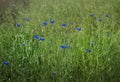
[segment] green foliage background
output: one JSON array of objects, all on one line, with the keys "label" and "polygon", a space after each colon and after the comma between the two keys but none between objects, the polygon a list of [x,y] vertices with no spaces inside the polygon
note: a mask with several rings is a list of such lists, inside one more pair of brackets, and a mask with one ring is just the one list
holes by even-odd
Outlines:
[{"label": "green foliage background", "polygon": [[[0,24],[0,82],[58,82],[119,82],[120,80],[120,31],[119,27],[120,23],[120,0],[30,0],[30,8],[27,10],[22,10],[25,8],[19,7],[17,8],[16,12],[20,14],[17,16],[15,22],[11,15],[3,17],[5,21]],[[42,41],[34,39],[34,35],[40,35],[38,36],[44,35],[45,41]],[[72,47],[68,49],[62,49],[60,46],[62,45],[69,45]],[[10,66],[3,65],[4,60],[10,62]],[[41,26],[43,21],[49,22],[47,26]],[[22,25],[21,27],[17,27],[12,23],[21,23]],[[28,18],[31,20],[28,22],[24,21],[23,18]],[[64,23],[68,24],[65,28],[60,25]],[[50,20],[55,20],[55,24],[50,24]],[[80,31],[76,30],[77,27],[81,27],[83,29]],[[89,53],[85,51],[88,48],[92,51]],[[93,18],[89,15],[93,13],[95,15]],[[98,21],[98,18],[102,18],[102,22]],[[91,46],[90,42],[94,42],[94,46]],[[12,12],[9,8],[6,13]],[[105,17],[105,14],[109,14],[109,17]],[[69,24],[73,21],[73,25]]]}]

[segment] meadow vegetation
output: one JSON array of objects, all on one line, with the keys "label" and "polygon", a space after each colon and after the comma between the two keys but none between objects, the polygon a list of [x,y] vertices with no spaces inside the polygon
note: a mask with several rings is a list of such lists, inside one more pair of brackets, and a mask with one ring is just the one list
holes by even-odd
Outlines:
[{"label": "meadow vegetation", "polygon": [[[4,20],[7,19],[6,21],[0,23],[0,82],[120,82],[120,27],[119,29],[120,21],[120,0],[30,0],[30,6],[29,10],[24,10],[20,6],[18,10],[19,15],[14,19],[11,15],[7,16],[4,16]],[[6,13],[12,12],[9,8]]]}]

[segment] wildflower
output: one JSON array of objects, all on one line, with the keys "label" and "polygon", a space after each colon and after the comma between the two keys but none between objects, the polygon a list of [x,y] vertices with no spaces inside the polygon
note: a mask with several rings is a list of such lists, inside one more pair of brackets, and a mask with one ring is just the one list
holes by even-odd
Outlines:
[{"label": "wildflower", "polygon": [[98,22],[99,20],[101,23],[102,19],[103,18],[98,18]]},{"label": "wildflower", "polygon": [[42,25],[45,26],[47,25],[47,22],[43,22]]},{"label": "wildflower", "polygon": [[88,47],[86,50],[87,53],[90,53],[91,51]]},{"label": "wildflower", "polygon": [[39,39],[39,36],[38,35],[34,35],[34,39]]},{"label": "wildflower", "polygon": [[21,27],[22,25],[23,24],[19,23],[15,25],[18,27]]},{"label": "wildflower", "polygon": [[91,17],[94,17],[94,14],[90,14]]},{"label": "wildflower", "polygon": [[30,19],[28,18],[23,18],[25,19],[23,20],[28,22]]},{"label": "wildflower", "polygon": [[64,27],[68,25],[64,23],[65,24],[60,25]]},{"label": "wildflower", "polygon": [[83,29],[79,27],[77,28],[76,29],[76,30],[81,31]]},{"label": "wildflower", "polygon": [[40,37],[40,40],[43,41],[46,39],[44,37]]},{"label": "wildflower", "polygon": [[52,25],[55,21],[54,20],[50,20],[50,22]]},{"label": "wildflower", "polygon": [[7,61],[3,62],[4,65],[8,65],[11,64]]},{"label": "wildflower", "polygon": [[105,17],[109,17],[109,14],[105,14]]},{"label": "wildflower", "polygon": [[63,49],[67,48],[67,46],[65,45],[61,45],[63,46],[59,46]]},{"label": "wildflower", "polygon": [[71,46],[61,45],[60,47],[63,49],[70,48],[71,48]]}]

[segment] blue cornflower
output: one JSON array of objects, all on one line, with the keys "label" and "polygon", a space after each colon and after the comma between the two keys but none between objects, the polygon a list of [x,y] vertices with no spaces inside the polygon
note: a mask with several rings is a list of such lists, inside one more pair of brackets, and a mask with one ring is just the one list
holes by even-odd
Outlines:
[{"label": "blue cornflower", "polygon": [[63,49],[67,48],[67,46],[65,45],[61,45],[63,46],[59,46]]},{"label": "blue cornflower", "polygon": [[3,62],[4,65],[8,65],[11,64],[7,61]]},{"label": "blue cornflower", "polygon": [[38,35],[34,35],[34,39],[39,39],[39,36]]},{"label": "blue cornflower", "polygon": [[71,46],[61,45],[60,47],[63,49],[70,48],[71,48]]},{"label": "blue cornflower", "polygon": [[102,19],[103,18],[98,18],[98,22],[99,20],[101,23]]},{"label": "blue cornflower", "polygon": [[105,17],[109,17],[109,14],[105,14]]},{"label": "blue cornflower", "polygon": [[94,14],[90,14],[91,17],[94,17]]},{"label": "blue cornflower", "polygon": [[42,25],[45,26],[47,25],[47,22],[42,22]]},{"label": "blue cornflower", "polygon": [[22,25],[23,24],[19,23],[15,25],[18,27],[21,27]]},{"label": "blue cornflower", "polygon": [[63,26],[64,27],[68,25],[64,23],[60,26]]},{"label": "blue cornflower", "polygon": [[44,37],[40,37],[40,40],[43,41],[46,39]]},{"label": "blue cornflower", "polygon": [[92,52],[91,51],[91,49],[87,48],[86,51],[88,53]]},{"label": "blue cornflower", "polygon": [[28,22],[30,19],[28,18],[23,18],[25,19],[23,20]]},{"label": "blue cornflower", "polygon": [[56,22],[54,20],[50,20],[51,25],[52,24]]},{"label": "blue cornflower", "polygon": [[76,30],[81,31],[83,29],[79,27],[77,28],[76,29]]}]

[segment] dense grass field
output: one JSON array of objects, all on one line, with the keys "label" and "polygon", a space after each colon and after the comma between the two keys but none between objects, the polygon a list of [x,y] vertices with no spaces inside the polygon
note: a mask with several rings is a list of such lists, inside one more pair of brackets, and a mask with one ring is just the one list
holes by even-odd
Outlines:
[{"label": "dense grass field", "polygon": [[[18,9],[19,15],[16,20],[16,25],[13,25],[14,21],[11,15],[5,17],[6,22],[0,24],[0,82],[120,82],[120,8],[120,0],[31,0],[30,7],[28,10]],[[10,12],[9,8],[7,12],[8,13]]]}]

